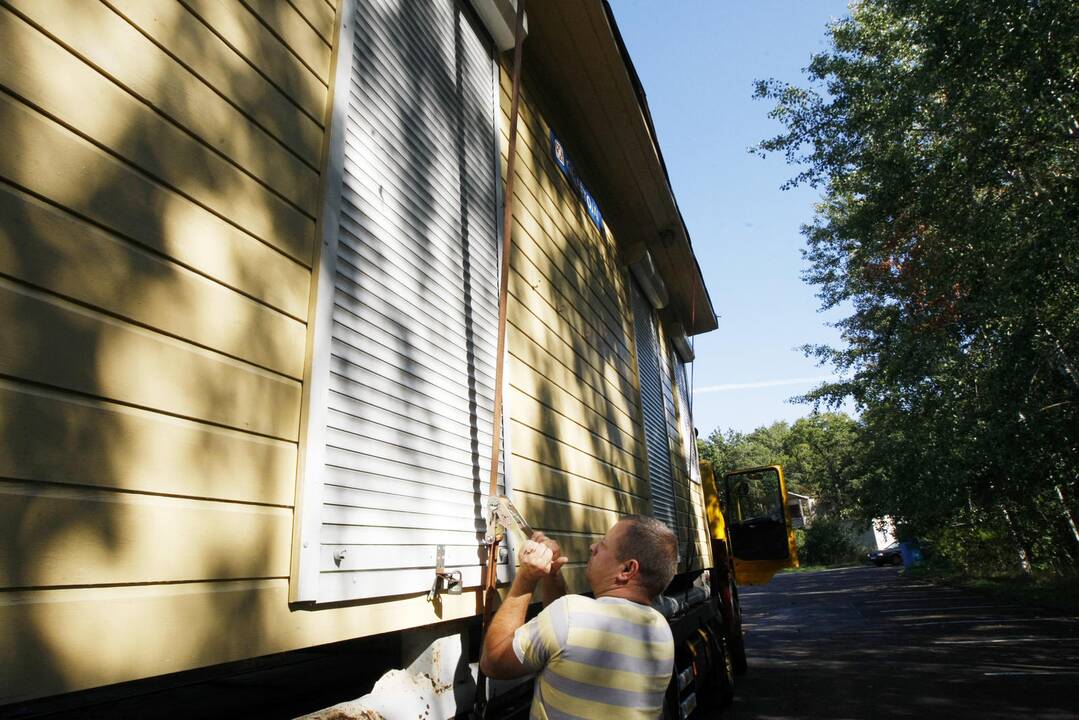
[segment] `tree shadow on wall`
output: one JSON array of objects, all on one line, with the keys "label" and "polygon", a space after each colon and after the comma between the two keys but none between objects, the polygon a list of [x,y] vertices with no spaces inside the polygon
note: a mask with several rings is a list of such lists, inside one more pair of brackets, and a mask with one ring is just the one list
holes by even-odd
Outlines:
[{"label": "tree shadow on wall", "polygon": [[[0,438],[0,568],[6,632],[0,647],[0,703],[250,655],[272,628],[267,596],[279,597],[287,574],[307,288],[315,209],[291,188],[257,176],[260,152],[306,170],[308,181],[317,184],[317,166],[285,146],[302,146],[314,122],[277,88],[304,85],[306,69],[288,60],[268,30],[293,9],[282,2],[263,24],[240,6],[230,41],[266,52],[245,59],[182,5],[162,7],[144,36],[113,8],[86,2],[53,17],[43,3],[0,8],[0,32],[5,37],[0,122],[8,136],[0,171]],[[183,67],[156,43],[228,58],[233,74]],[[299,232],[291,237],[272,228],[279,218]],[[258,64],[275,66],[269,82]]]}]

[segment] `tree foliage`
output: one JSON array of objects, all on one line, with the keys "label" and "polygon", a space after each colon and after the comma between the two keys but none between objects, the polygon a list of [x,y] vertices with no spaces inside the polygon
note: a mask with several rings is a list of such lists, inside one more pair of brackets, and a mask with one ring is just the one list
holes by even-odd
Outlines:
[{"label": "tree foliage", "polygon": [[869,520],[869,515],[861,497],[863,462],[858,423],[844,413],[814,413],[791,424],[779,421],[748,433],[714,431],[706,440],[698,442],[701,458],[711,460],[718,476],[738,469],[777,464],[783,465],[788,490],[813,496],[818,502],[819,514],[840,519]]},{"label": "tree foliage", "polygon": [[838,520],[828,517],[822,517],[817,519],[802,533],[803,541],[798,549],[800,563],[804,566],[813,565],[833,565],[855,561],[862,558],[862,552],[852,541],[849,526]]},{"label": "tree foliage", "polygon": [[845,379],[816,388],[802,399],[820,406],[835,406],[849,396],[859,409],[861,461],[856,495],[866,512],[895,515],[919,533],[950,538],[950,546],[1008,544],[1026,568],[1073,569],[1079,557],[1079,535],[1074,531],[1076,479],[1079,468],[1079,5],[1072,0],[868,0],[852,5],[850,16],[829,25],[830,48],[811,58],[805,88],[772,80],[757,82],[756,96],[775,103],[771,115],[784,129],[754,150],[782,154],[799,169],[789,185],[808,184],[823,191],[813,222],[804,228],[807,281],[817,286],[823,308],[851,308],[840,324],[844,347],[807,347],[806,352],[835,367]]}]

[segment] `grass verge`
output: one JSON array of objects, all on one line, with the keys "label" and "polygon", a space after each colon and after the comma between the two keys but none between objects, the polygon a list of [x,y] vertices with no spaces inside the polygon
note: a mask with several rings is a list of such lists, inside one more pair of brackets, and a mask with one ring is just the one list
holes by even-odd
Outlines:
[{"label": "grass verge", "polygon": [[801,565],[796,568],[787,568],[779,572],[784,574],[793,573],[810,573],[838,569],[865,566],[865,563],[857,561],[849,561],[833,564],[819,564]]},{"label": "grass verge", "polygon": [[1045,607],[1079,615],[1079,575],[1061,575],[972,574],[933,564],[927,564],[922,566],[904,569],[904,573],[909,577],[931,579],[972,590],[990,596],[1026,605]]}]

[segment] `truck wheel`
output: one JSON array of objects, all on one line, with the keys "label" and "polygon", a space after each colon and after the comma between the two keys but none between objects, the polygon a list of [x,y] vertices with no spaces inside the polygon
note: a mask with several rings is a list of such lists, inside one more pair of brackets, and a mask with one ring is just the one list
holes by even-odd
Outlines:
[{"label": "truck wheel", "polygon": [[718,671],[719,677],[719,703],[721,708],[727,708],[733,701],[734,697],[735,673],[732,655],[732,651],[725,634],[720,634],[718,638],[720,642],[722,656],[720,660]]}]

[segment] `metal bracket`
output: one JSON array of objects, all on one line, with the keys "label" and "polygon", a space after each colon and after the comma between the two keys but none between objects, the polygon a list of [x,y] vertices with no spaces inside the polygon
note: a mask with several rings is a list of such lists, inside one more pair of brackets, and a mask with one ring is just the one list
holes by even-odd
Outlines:
[{"label": "metal bracket", "polygon": [[445,593],[452,595],[462,595],[463,583],[461,571],[454,571],[446,572],[445,567],[445,545],[436,545],[436,562],[435,577],[431,588],[427,595],[427,600],[432,603],[439,593],[441,584],[445,583]]},{"label": "metal bracket", "polygon": [[506,496],[490,497],[488,503],[488,521],[484,542],[489,545],[497,540],[501,541],[505,530],[517,531],[526,540],[530,539],[533,533],[532,529]]}]

